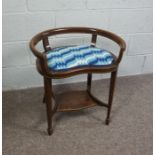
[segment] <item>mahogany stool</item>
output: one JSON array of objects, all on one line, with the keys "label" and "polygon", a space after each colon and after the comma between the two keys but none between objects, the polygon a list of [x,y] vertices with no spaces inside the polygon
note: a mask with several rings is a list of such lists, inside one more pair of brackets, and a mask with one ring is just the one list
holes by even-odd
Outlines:
[{"label": "mahogany stool", "polygon": [[[105,123],[108,125],[110,120],[110,115],[112,104],[115,84],[117,73],[118,67],[121,60],[126,47],[125,41],[115,34],[104,30],[94,28],[82,27],[67,27],[63,28],[59,28],[47,30],[40,33],[34,36],[30,42],[30,47],[34,55],[37,57],[36,64],[38,72],[43,76],[44,82],[44,89],[45,91],[43,100],[46,104],[47,114],[48,129],[47,130],[49,135],[53,134],[52,123],[52,119],[54,114],[59,111],[69,111],[78,110],[90,107],[97,105],[103,106],[107,108],[107,115]],[[84,74],[88,74],[87,79],[87,91],[74,91],[56,95],[53,94],[52,87],[52,79],[66,78],[72,76],[80,74]],[[61,34],[67,34],[72,33],[90,34],[92,36],[90,45],[70,46],[62,46],[55,48],[51,48],[49,44],[49,36],[53,36]],[[111,74],[108,103],[104,103],[91,94],[92,73],[111,73]],[[117,57],[112,53],[106,50],[102,49],[96,47],[97,36],[105,37],[115,42],[119,45],[120,49],[118,57]],[[41,41],[43,42],[44,52],[41,52],[34,47]]]}]

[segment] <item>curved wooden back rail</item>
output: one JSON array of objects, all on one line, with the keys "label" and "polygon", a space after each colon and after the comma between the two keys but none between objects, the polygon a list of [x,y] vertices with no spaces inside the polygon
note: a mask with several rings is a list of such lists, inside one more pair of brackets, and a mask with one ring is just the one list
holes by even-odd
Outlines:
[{"label": "curved wooden back rail", "polygon": [[[93,73],[108,72],[114,70],[120,62],[121,60],[126,47],[124,40],[115,34],[104,30],[94,28],[80,27],[67,27],[63,28],[58,28],[44,31],[34,36],[30,42],[30,47],[32,51],[34,54],[38,59],[37,63],[39,70],[40,73],[47,76],[48,77],[59,78],[63,77],[67,77],[78,74],[82,73],[86,73],[95,72]],[[49,70],[47,65],[46,56],[44,52],[42,53],[37,50],[35,46],[39,41],[43,41],[43,44],[45,51],[46,52],[52,49],[51,48],[49,45],[48,37],[62,34],[67,34],[69,33],[77,33],[88,34],[92,34],[92,41],[91,39],[92,44],[90,45],[94,46],[98,35],[104,37],[108,38],[112,40],[119,45],[120,49],[118,58],[116,60],[115,64],[102,68],[98,69],[98,67],[86,68],[88,67],[82,68],[71,69],[68,71],[62,72],[58,72],[56,73]]]},{"label": "curved wooden back rail", "polygon": [[[64,28],[59,28],[47,30],[40,33],[33,37],[31,41],[30,42],[30,47],[33,53],[37,58],[37,62],[36,62],[39,73],[43,75],[44,79],[44,88],[45,90],[43,102],[47,103],[46,104],[47,113],[48,127],[48,134],[51,135],[53,131],[52,124],[52,118],[55,112],[58,111],[66,111],[77,110],[94,106],[97,104],[101,106],[103,106],[107,108],[107,112],[106,123],[108,126],[110,119],[110,115],[113,97],[118,66],[121,60],[126,47],[125,41],[115,34],[112,33],[104,30],[94,28],[82,27],[66,27]],[[98,35],[104,37],[108,38],[112,40],[119,45],[120,48],[118,57],[117,58],[114,54],[115,62],[114,64],[113,64],[101,67],[85,67],[70,69],[66,71],[60,71],[56,72],[52,71],[48,68],[46,55],[47,54],[45,53],[53,49],[49,46],[49,37],[51,36],[63,34],[67,34],[70,33],[72,34],[75,33],[90,34],[92,35],[91,42],[91,46],[95,46],[96,45],[97,37]],[[81,74],[82,73],[88,73],[87,80],[87,91],[72,91],[68,93],[60,94],[55,96],[53,93],[52,88],[52,79],[59,78],[63,78],[79,74]],[[96,98],[91,92],[92,74],[93,73],[105,73],[110,71],[111,75],[109,93],[108,103],[105,103]],[[35,48],[36,44],[41,41],[42,41],[44,49],[44,52],[42,53]],[[52,97],[55,101],[55,104],[52,103]]]}]

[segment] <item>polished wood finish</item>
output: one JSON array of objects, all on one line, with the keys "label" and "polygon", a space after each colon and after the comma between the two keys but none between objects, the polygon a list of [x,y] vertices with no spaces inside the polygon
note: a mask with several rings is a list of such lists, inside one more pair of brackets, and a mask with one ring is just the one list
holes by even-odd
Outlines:
[{"label": "polished wood finish", "polygon": [[[78,110],[90,107],[97,105],[106,107],[107,109],[107,114],[106,123],[108,126],[110,119],[110,115],[112,104],[115,84],[118,67],[121,60],[126,47],[124,40],[115,34],[108,31],[103,30],[95,28],[81,27],[66,27],[64,28],[59,28],[47,30],[40,33],[33,37],[30,42],[30,47],[33,53],[37,58],[36,64],[38,72],[43,76],[44,80],[44,87],[45,91],[43,100],[46,104],[47,114],[48,130],[48,134],[51,135],[53,131],[52,124],[52,120],[54,113],[58,112],[59,111],[69,111]],[[118,58],[114,55],[113,55],[115,59],[115,63],[111,65],[99,67],[91,67],[73,68],[66,71],[53,71],[48,68],[46,56],[46,52],[47,52],[52,49],[49,44],[49,36],[53,36],[63,34],[69,34],[67,33],[72,33],[91,34],[92,36],[90,45],[92,46],[96,46],[97,38],[97,36],[100,36],[108,38],[112,40],[118,44],[120,48]],[[87,77],[87,89],[84,91],[77,91],[67,92],[62,94],[54,95],[52,89],[52,79],[66,78],[72,76],[80,74],[85,74],[85,72],[88,76]],[[101,101],[91,93],[92,73],[111,73],[110,87],[109,92],[109,97],[108,104],[105,103]],[[36,49],[36,45],[41,41],[42,41],[44,49],[42,53],[38,50]]]},{"label": "polished wood finish", "polygon": [[91,99],[95,101],[97,105],[101,106],[108,107],[108,104],[107,104],[100,100],[96,97],[89,91],[88,92],[88,93],[91,98]]},{"label": "polished wood finish", "polygon": [[[40,73],[44,76],[55,78],[58,78],[67,77],[79,74],[88,73],[100,73],[111,72],[112,70],[116,70],[117,67],[121,60],[126,47],[125,41],[115,34],[112,33],[104,30],[94,28],[80,27],[67,27],[65,28],[61,28],[53,29],[45,31],[42,32],[33,37],[31,41],[30,42],[30,47],[35,56],[39,59],[39,65],[41,65],[41,71]],[[108,38],[112,40],[118,44],[120,46],[119,55],[116,60],[114,64],[109,66],[103,67],[90,67],[92,68],[87,67],[70,69],[69,71],[61,72],[53,72],[50,70],[49,69],[47,64],[46,55],[44,52],[42,53],[35,48],[37,47],[35,47],[37,43],[47,37],[57,35],[63,34],[67,34],[68,33],[79,33],[88,34],[97,35]],[[45,45],[46,47],[46,42]],[[46,52],[46,49],[45,50]]]},{"label": "polished wood finish", "polygon": [[66,92],[61,94],[56,95],[56,101],[58,105],[57,111],[73,111],[82,109],[91,107],[96,105],[96,103],[89,95],[86,91],[68,91],[70,92]]},{"label": "polished wood finish", "polygon": [[48,37],[43,35],[43,41],[42,39],[43,43],[43,46],[45,50],[45,52],[50,51],[51,50],[51,46],[50,48]]},{"label": "polished wood finish", "polygon": [[87,90],[89,93],[91,89],[92,77],[92,73],[89,73],[87,76]]},{"label": "polished wood finish", "polygon": [[112,104],[114,92],[116,79],[117,73],[117,71],[115,71],[111,73],[110,86],[109,92],[108,107],[107,116],[106,121],[106,125],[108,125],[110,120],[110,115]]},{"label": "polished wood finish", "polygon": [[52,118],[53,112],[52,108],[53,110],[52,105],[52,96],[53,92],[52,94],[52,88],[51,79],[49,78],[44,77],[45,84],[44,89],[45,87],[45,98],[46,106],[47,114],[48,128],[47,130],[49,135],[51,135],[53,131],[52,126]]}]

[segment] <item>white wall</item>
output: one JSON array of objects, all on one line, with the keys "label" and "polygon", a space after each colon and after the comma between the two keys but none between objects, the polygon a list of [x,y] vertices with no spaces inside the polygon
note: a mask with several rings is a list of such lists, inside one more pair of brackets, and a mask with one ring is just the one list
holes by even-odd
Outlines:
[{"label": "white wall", "polygon": [[[117,33],[125,39],[128,47],[119,69],[119,76],[152,73],[152,8],[152,0],[56,0],[3,0],[3,90],[17,89],[38,86],[42,86],[42,77],[36,72],[34,56],[31,53],[28,46],[29,41],[33,35],[41,31],[51,28],[67,26],[85,26],[101,28]],[[86,43],[89,41],[88,36],[82,37],[78,35],[70,36],[67,35],[51,39],[53,45],[82,43]],[[115,52],[116,46],[112,44],[109,41],[98,38],[98,46],[110,49]],[[86,76],[78,76],[68,79],[55,80],[54,83],[58,83],[84,81]],[[108,76],[98,75],[94,78],[103,78]]]}]

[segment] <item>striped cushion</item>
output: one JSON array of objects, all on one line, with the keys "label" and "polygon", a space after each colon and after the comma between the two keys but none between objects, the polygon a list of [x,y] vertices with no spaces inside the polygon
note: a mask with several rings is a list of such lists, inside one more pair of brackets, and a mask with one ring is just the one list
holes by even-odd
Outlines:
[{"label": "striped cushion", "polygon": [[48,67],[53,71],[61,71],[68,70],[72,68],[83,67],[92,67],[110,65],[114,62],[114,58],[112,54],[105,50],[94,47],[92,47],[89,45],[81,45],[79,46],[72,46],[66,47],[56,48],[48,52],[47,53]]}]

